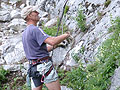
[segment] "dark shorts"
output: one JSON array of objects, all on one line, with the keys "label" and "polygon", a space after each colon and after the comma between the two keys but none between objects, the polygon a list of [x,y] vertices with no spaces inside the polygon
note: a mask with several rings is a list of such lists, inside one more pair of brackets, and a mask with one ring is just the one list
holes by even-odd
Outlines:
[{"label": "dark shorts", "polygon": [[[48,74],[50,75],[45,76],[43,81],[42,76],[43,78],[43,69],[45,74],[46,73],[50,70],[50,69],[52,66],[53,65],[51,61],[46,62],[48,63],[39,64],[31,68],[34,68],[35,71],[35,69],[40,72],[38,73],[42,75],[38,77],[31,77],[31,87],[32,89],[38,87],[44,83],[48,83],[58,80],[58,76],[56,70],[55,71],[54,66],[52,69],[50,73]],[[42,82],[40,81],[42,80]]]}]

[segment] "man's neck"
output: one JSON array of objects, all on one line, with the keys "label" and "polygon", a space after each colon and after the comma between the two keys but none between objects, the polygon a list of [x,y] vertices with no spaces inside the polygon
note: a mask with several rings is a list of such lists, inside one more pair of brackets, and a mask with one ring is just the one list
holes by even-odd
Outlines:
[{"label": "man's neck", "polygon": [[35,22],[27,22],[27,25],[33,24],[33,25],[37,26],[37,23]]}]

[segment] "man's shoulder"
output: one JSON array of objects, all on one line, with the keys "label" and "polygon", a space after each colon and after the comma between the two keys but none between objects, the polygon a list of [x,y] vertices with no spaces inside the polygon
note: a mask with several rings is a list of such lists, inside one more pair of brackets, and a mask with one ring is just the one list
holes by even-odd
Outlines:
[{"label": "man's shoulder", "polygon": [[26,29],[28,30],[28,32],[34,33],[38,31],[40,29],[38,27],[33,25],[29,25]]},{"label": "man's shoulder", "polygon": [[38,27],[33,25],[30,25],[26,28],[31,29],[38,29]]},{"label": "man's shoulder", "polygon": [[33,25],[30,25],[27,27],[28,31],[29,32],[33,34],[33,33],[38,34],[42,34],[46,36],[46,34],[43,30],[43,29]]}]

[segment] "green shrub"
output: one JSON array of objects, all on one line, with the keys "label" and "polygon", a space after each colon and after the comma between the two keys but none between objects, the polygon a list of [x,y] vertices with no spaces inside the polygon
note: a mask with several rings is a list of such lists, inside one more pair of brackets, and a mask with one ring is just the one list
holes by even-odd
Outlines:
[{"label": "green shrub", "polygon": [[7,69],[7,71],[2,68],[4,67],[0,67],[0,86],[1,88],[1,84],[5,83],[7,80],[6,76],[9,72]]},{"label": "green shrub", "polygon": [[117,88],[116,90],[120,90],[120,86],[118,87]]},{"label": "green shrub", "polygon": [[13,85],[12,87],[9,85],[4,85],[6,86],[2,87],[2,90],[18,90],[19,87],[19,90],[32,90],[28,87],[27,86],[25,83],[23,86],[21,86]]},{"label": "green shrub", "polygon": [[81,61],[79,60],[81,60],[79,56],[78,55],[79,53],[84,54],[85,48],[83,45],[78,51],[78,53],[74,53],[74,50],[71,54],[72,58],[78,63],[79,62],[80,64]]},{"label": "green shrub", "polygon": [[[51,36],[55,36],[57,32],[57,28],[59,27],[56,26],[54,26],[50,28],[46,27],[43,27],[44,32]],[[66,30],[67,32],[67,28],[64,24],[63,26],[63,34]],[[61,27],[58,33],[59,36],[62,32]]]},{"label": "green shrub", "polygon": [[77,63],[80,62],[80,56],[79,58],[78,53],[72,53],[72,55],[71,53],[72,57]]},{"label": "green shrub", "polygon": [[64,14],[65,16],[68,11],[69,9],[69,6],[65,6]]},{"label": "green shrub", "polygon": [[95,72],[97,70],[99,63],[100,65],[99,61],[96,61],[92,63],[86,66],[88,67],[86,68],[88,72]]},{"label": "green shrub", "polygon": [[4,82],[5,80],[6,82],[6,76],[4,75],[6,75],[10,72],[8,71],[7,71],[2,68],[0,68],[0,81]]},{"label": "green shrub", "polygon": [[109,7],[108,6],[111,2],[111,0],[107,0],[104,4],[105,7]]},{"label": "green shrub", "polygon": [[81,54],[84,54],[85,48],[83,45],[79,51]]},{"label": "green shrub", "polygon": [[63,85],[64,85],[64,82],[62,81],[65,77],[66,75],[66,71],[59,68],[60,69],[57,69],[59,80],[60,78],[60,84]]},{"label": "green shrub", "polygon": [[86,29],[86,24],[85,15],[84,15],[82,10],[78,10],[77,16],[76,19],[78,27],[80,28],[83,33]]},{"label": "green shrub", "polygon": [[31,90],[25,83],[22,87],[22,90]]},{"label": "green shrub", "polygon": [[102,15],[102,13],[98,11],[99,12],[97,12],[99,17],[103,16]]},{"label": "green shrub", "polygon": [[86,71],[85,71],[81,68],[80,67],[76,69],[71,70],[73,71],[67,72],[65,80],[64,78],[62,82],[64,82],[66,86],[70,87],[74,90],[83,90],[85,85],[84,82],[86,82],[87,79],[86,76],[87,75]]},{"label": "green shrub", "polygon": [[57,31],[57,27],[55,26],[54,26],[51,28],[45,27],[43,28],[44,32],[51,36],[55,36]]}]

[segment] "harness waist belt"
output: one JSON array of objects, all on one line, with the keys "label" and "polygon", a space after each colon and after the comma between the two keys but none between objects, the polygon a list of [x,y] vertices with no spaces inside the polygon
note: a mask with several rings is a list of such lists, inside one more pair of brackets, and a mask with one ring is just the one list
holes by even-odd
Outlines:
[{"label": "harness waist belt", "polygon": [[48,56],[43,58],[30,60],[30,64],[34,65],[38,63],[41,64],[45,62],[48,62],[50,57]]}]

